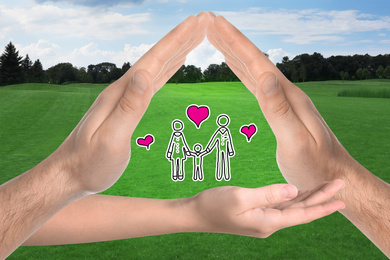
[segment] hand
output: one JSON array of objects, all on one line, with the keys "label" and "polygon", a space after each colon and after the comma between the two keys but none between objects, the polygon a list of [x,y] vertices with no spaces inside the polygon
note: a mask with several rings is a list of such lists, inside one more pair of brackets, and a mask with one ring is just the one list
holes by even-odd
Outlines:
[{"label": "hand", "polygon": [[292,226],[307,223],[330,214],[345,207],[343,202],[335,200],[329,201],[337,191],[344,187],[344,182],[341,180],[335,180],[330,182],[326,182],[311,191],[302,191],[298,192],[295,186],[290,184],[278,184],[254,189],[250,189],[228,186],[215,188],[204,191],[191,198],[188,204],[192,209],[188,211],[191,215],[187,217],[194,220],[195,231],[200,232],[209,232],[226,233],[265,238],[278,230]]},{"label": "hand", "polygon": [[255,95],[266,118],[277,140],[277,163],[283,175],[289,183],[292,183],[301,189],[311,189],[324,181],[342,177],[342,172],[352,167],[356,166],[356,162],[340,144],[306,94],[288,80],[262,52],[247,38],[224,18],[220,16],[211,20],[207,34],[209,41],[224,54],[227,64],[251,92]]},{"label": "hand", "polygon": [[78,183],[81,190],[93,193],[103,191],[116,182],[126,168],[130,158],[130,142],[132,133],[146,110],[152,97],[183,64],[188,53],[203,41],[209,17],[208,13],[201,13],[197,16],[191,16],[174,29],[156,44],[141,58],[135,64],[124,76],[105,89],[99,96],[83,118],[70,135],[58,149],[49,159],[71,175],[71,179]]}]

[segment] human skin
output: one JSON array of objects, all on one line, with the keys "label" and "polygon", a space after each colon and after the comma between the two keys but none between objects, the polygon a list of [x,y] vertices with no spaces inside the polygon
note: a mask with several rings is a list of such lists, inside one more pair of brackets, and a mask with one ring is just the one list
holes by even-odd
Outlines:
[{"label": "human skin", "polygon": [[340,180],[324,183],[312,191],[302,191],[298,193],[296,187],[290,184],[278,184],[252,189],[230,186],[220,187],[206,190],[189,198],[179,199],[151,199],[101,195],[90,195],[71,204],[60,211],[28,239],[23,245],[50,245],[94,242],[182,232],[205,232],[226,233],[265,238],[280,229],[295,225],[306,223],[330,214],[344,207],[344,203],[340,201],[329,201],[337,191],[344,187],[344,182]]},{"label": "human skin", "polygon": [[374,175],[357,162],[345,149],[330,129],[307,95],[287,79],[265,55],[247,38],[237,29],[224,18],[220,16],[211,18],[207,33],[208,40],[224,54],[227,64],[246,86],[256,97],[263,113],[276,137],[277,143],[277,162],[280,170],[287,181],[295,185],[300,189],[310,189],[327,180],[338,179],[344,180],[346,187],[336,194],[335,198],[342,200],[346,204],[346,208],[339,211],[346,217],[370,239],[386,256],[390,257],[390,185]]},{"label": "human skin", "polygon": [[202,13],[197,16],[190,16],[163,38],[140,59],[134,65],[125,75],[105,89],[99,96],[73,131],[55,152],[35,167],[0,186],[0,259],[5,258],[62,208],[85,196],[105,190],[115,183],[125,169],[130,159],[130,142],[132,133],[146,110],[152,97],[183,64],[188,53],[204,39],[209,17],[208,13]]},{"label": "human skin", "polygon": [[37,166],[16,178],[0,186],[0,235],[0,258],[4,258],[21,244],[30,245],[76,243],[107,240],[179,232],[217,232],[266,237],[281,228],[309,222],[332,213],[344,207],[344,203],[337,200],[329,200],[344,186],[344,182],[340,180],[322,183],[315,190],[298,192],[296,186],[285,184],[279,184],[253,189],[248,189],[237,187],[223,187],[210,189],[187,199],[163,200],[121,197],[92,194],[108,188],[120,177],[130,158],[130,143],[131,135],[147,107],[153,95],[184,62],[185,55],[203,40],[206,28],[211,16],[207,13],[201,13],[197,17],[191,16],[162,39],[147,53],[120,79],[105,89],[70,135],[54,153]]}]

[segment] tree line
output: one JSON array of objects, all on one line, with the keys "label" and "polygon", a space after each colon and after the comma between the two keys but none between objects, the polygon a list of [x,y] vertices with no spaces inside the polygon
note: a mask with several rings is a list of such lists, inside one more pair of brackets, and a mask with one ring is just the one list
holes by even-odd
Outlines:
[{"label": "tree line", "polygon": [[299,55],[290,60],[287,56],[283,58],[281,63],[276,63],[277,66],[289,80],[296,82],[332,80],[358,80],[379,78],[382,79],[390,79],[390,54],[371,56],[367,54],[365,55],[341,56],[332,56],[328,58],[324,58],[320,53],[314,52],[312,55],[306,54]]},{"label": "tree line", "polygon": [[[78,68],[69,63],[61,63],[44,70],[42,64],[39,59],[31,61],[28,54],[24,57],[20,56],[12,42],[9,42],[0,58],[0,86],[23,83],[41,83],[64,84],[73,82],[88,83],[110,83],[121,77],[127,70],[131,68],[131,63],[125,62],[120,69],[113,63],[105,62],[85,67]],[[328,58],[324,58],[320,53],[316,52],[312,54],[302,54],[295,57],[291,60],[287,56],[283,58],[281,63],[277,63],[276,65],[288,79],[294,82],[305,81],[334,80],[358,80],[376,78],[386,78],[390,79],[390,54],[380,55],[374,57],[369,55],[337,56],[332,56]],[[230,69],[224,61],[220,64],[211,64],[202,72],[201,68],[191,65],[184,65],[170,78],[169,83],[191,83],[225,81],[240,81],[237,77]]]}]

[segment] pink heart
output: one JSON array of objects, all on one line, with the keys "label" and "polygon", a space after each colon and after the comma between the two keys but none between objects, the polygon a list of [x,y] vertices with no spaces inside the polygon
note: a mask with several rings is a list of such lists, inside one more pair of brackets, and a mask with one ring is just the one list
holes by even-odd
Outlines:
[{"label": "pink heart", "polygon": [[154,142],[154,138],[153,135],[149,134],[147,135],[143,138],[141,137],[137,138],[137,142],[136,140],[137,145],[142,147],[146,147],[147,151],[148,150],[150,149],[150,145]]},{"label": "pink heart", "polygon": [[197,128],[199,129],[202,122],[206,120],[209,116],[209,111],[210,111],[208,106],[203,106],[191,105],[187,107],[187,116],[190,120],[194,122]]},{"label": "pink heart", "polygon": [[249,124],[251,125],[246,126],[248,125],[243,125],[240,130],[240,133],[246,136],[247,138],[247,142],[251,142],[250,141],[253,135],[257,132],[257,128],[255,124]]}]

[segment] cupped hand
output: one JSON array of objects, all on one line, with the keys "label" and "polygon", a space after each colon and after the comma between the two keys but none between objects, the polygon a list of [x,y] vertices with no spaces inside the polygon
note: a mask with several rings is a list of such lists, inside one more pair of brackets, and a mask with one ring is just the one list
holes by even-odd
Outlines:
[{"label": "cupped hand", "polygon": [[201,13],[197,16],[191,16],[175,28],[157,43],[129,69],[125,75],[109,86],[102,92],[70,135],[57,150],[47,159],[56,164],[64,171],[71,175],[71,180],[78,184],[80,190],[93,193],[103,191],[116,182],[126,168],[130,158],[130,140],[133,132],[147,108],[152,97],[183,64],[187,54],[199,44],[205,38],[205,31],[210,17],[208,13]]},{"label": "cupped hand", "polygon": [[331,200],[335,193],[345,186],[343,180],[333,180],[335,181],[325,182],[311,191],[298,191],[294,185],[288,184],[278,184],[257,188],[251,189],[229,186],[215,188],[204,191],[190,198],[188,204],[192,208],[188,212],[192,214],[189,218],[193,218],[197,231],[208,232],[225,233],[265,238],[278,230],[292,226],[307,223],[330,214],[345,207],[343,202],[336,200]]},{"label": "cupped hand", "polygon": [[237,29],[224,18],[220,16],[210,20],[207,34],[208,40],[223,54],[228,65],[245,85],[256,97],[263,113],[276,137],[277,143],[277,163],[286,180],[301,189],[312,189],[324,181],[342,177],[345,171],[357,165],[355,161],[338,141],[307,95],[288,80],[266,56],[247,38]]}]

